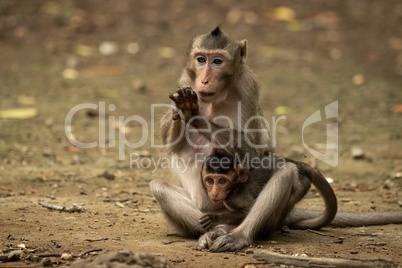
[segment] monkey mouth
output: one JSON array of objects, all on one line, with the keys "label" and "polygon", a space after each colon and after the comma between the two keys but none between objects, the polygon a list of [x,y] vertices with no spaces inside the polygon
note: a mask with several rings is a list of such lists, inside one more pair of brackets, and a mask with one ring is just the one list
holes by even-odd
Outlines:
[{"label": "monkey mouth", "polygon": [[219,203],[220,203],[225,199],[211,199],[212,202],[216,204]]},{"label": "monkey mouth", "polygon": [[202,91],[198,91],[198,92],[201,98],[202,97],[210,97],[215,95],[215,93],[213,92]]}]

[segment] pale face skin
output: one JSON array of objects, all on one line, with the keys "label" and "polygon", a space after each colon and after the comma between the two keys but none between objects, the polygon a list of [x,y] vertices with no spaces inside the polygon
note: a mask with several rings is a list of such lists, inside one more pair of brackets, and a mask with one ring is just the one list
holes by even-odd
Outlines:
[{"label": "pale face skin", "polygon": [[203,179],[204,184],[207,189],[208,195],[212,202],[217,203],[219,203],[225,200],[227,196],[230,192],[231,184],[232,186],[232,181],[228,176],[220,174],[207,174]]},{"label": "pale face skin", "polygon": [[228,90],[221,90],[226,87],[224,87],[225,79],[221,79],[226,75],[229,67],[230,60],[228,56],[224,51],[206,50],[203,49],[195,51],[192,55],[193,64],[195,68],[196,74],[195,86],[194,90],[196,91],[200,101],[205,102],[210,102],[214,101],[218,99],[226,99]]}]

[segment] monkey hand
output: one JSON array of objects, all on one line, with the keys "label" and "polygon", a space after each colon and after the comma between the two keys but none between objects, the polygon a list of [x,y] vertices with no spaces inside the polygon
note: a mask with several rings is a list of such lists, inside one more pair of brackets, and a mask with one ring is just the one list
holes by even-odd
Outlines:
[{"label": "monkey hand", "polygon": [[215,226],[214,222],[215,224],[217,221],[215,220],[219,217],[218,216],[214,214],[209,214],[205,213],[200,217],[199,222],[200,224],[203,229],[208,230]]},{"label": "monkey hand", "polygon": [[193,91],[191,87],[179,87],[174,94],[169,94],[169,98],[175,103],[178,109],[178,112],[175,112],[172,117],[173,120],[177,120],[181,117],[179,113],[181,112],[183,117],[183,121],[187,122],[194,116],[198,115],[198,99],[197,95],[195,91]]},{"label": "monkey hand", "polygon": [[212,244],[213,246],[214,241],[219,237],[227,235],[229,232],[228,226],[224,224],[223,224],[215,226],[211,231],[210,231],[202,235],[199,239],[199,246],[205,249],[211,248],[210,247]]},{"label": "monkey hand", "polygon": [[211,246],[210,244],[209,250],[215,252],[232,251],[239,250],[245,247],[250,245],[252,241],[247,237],[245,236],[243,232],[237,232],[233,231],[235,232],[217,237]]}]

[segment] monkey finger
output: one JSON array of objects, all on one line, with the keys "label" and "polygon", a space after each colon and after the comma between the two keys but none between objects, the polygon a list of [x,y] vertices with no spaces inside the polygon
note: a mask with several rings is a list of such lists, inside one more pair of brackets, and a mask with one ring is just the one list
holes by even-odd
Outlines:
[{"label": "monkey finger", "polygon": [[187,98],[186,91],[186,87],[179,87],[177,91],[178,96],[179,95],[182,100],[186,100]]},{"label": "monkey finger", "polygon": [[222,250],[225,245],[226,245],[223,239],[225,237],[227,236],[225,236],[217,238],[215,241],[213,241],[212,245],[209,246],[209,250],[215,252],[220,252],[225,250]]},{"label": "monkey finger", "polygon": [[192,93],[193,91],[191,87],[187,87],[185,90],[186,95],[189,100],[192,100]]},{"label": "monkey finger", "polygon": [[169,98],[174,102],[177,104],[182,102],[181,101],[179,94],[175,93],[171,94],[169,94]]},{"label": "monkey finger", "polygon": [[205,230],[210,230],[211,229],[211,225],[210,222],[205,222],[207,223],[201,224],[201,227]]},{"label": "monkey finger", "polygon": [[212,245],[213,241],[210,236],[209,236],[207,232],[206,234],[202,235],[199,240],[199,246],[205,249],[207,249]]},{"label": "monkey finger", "polygon": [[233,251],[236,250],[235,242],[233,238],[229,235],[224,235],[226,236],[222,236],[216,239],[212,245],[210,247],[210,251],[219,252],[229,251]]},{"label": "monkey finger", "polygon": [[204,215],[203,213],[199,220],[200,221],[207,220],[205,219],[210,219],[210,218],[209,214],[204,213]]},{"label": "monkey finger", "polygon": [[199,221],[200,224],[203,229],[208,230],[210,229],[211,225],[211,221],[209,217],[203,218],[201,217]]},{"label": "monkey finger", "polygon": [[197,103],[198,99],[197,93],[195,91],[191,91],[191,101]]}]

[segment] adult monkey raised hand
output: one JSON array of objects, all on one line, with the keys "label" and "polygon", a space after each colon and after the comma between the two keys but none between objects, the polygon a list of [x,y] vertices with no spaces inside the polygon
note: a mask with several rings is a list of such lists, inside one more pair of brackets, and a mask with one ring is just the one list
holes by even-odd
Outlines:
[{"label": "adult monkey raised hand", "polygon": [[[179,233],[185,236],[197,237],[201,235],[200,244],[207,248],[211,248],[217,251],[236,250],[248,245],[261,234],[267,235],[278,228],[281,224],[291,222],[298,223],[320,216],[321,212],[295,210],[289,211],[288,203],[295,203],[295,196],[300,200],[305,192],[307,178],[299,174],[297,166],[293,163],[288,162],[282,167],[276,170],[262,190],[246,217],[238,227],[230,231],[220,225],[206,233],[199,223],[199,218],[205,213],[218,213],[228,209],[222,204],[214,204],[208,197],[202,186],[201,177],[202,162],[215,146],[229,153],[242,157],[246,155],[251,159],[264,157],[264,155],[274,153],[272,142],[258,104],[259,87],[254,75],[246,64],[247,42],[233,40],[218,27],[211,32],[194,38],[188,51],[186,65],[179,81],[179,89],[171,97],[179,109],[172,109],[162,119],[161,128],[162,141],[175,164],[174,175],[179,177],[183,187],[179,187],[160,179],[153,180],[150,185],[152,192],[157,200],[168,223]],[[339,213],[333,222],[346,223],[351,217],[342,218]],[[394,216],[392,220],[402,222],[402,212]],[[353,217],[354,222],[365,226],[364,220]],[[384,224],[371,222],[370,224]],[[336,212],[336,206],[332,209]]]}]

